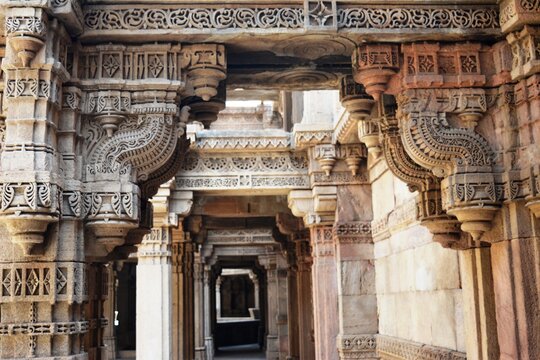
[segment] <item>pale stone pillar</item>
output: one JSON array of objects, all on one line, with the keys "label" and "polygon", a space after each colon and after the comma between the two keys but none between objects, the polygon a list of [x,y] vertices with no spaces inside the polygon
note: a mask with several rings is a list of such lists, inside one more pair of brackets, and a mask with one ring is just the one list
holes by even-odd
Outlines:
[{"label": "pale stone pillar", "polygon": [[201,258],[200,253],[196,253],[194,261],[194,273],[193,271],[194,279],[194,336],[195,360],[206,360],[206,354],[204,329],[204,293],[203,295],[204,287],[203,278],[204,266]]},{"label": "pale stone pillar", "polygon": [[251,271],[249,275],[250,278],[253,283],[254,289],[254,306],[256,309],[260,309],[260,296],[259,292],[260,292],[259,284],[259,280],[256,274]]},{"label": "pale stone pillar", "polygon": [[107,284],[107,298],[104,302],[104,315],[108,320],[107,326],[104,328],[103,337],[104,348],[101,355],[103,360],[116,360],[116,341],[114,320],[115,318],[116,290],[117,286],[116,271],[114,262],[110,262],[106,268]]},{"label": "pale stone pillar", "polygon": [[466,334],[465,338],[466,340],[467,358],[471,360],[484,360],[499,359],[499,350],[497,338],[497,326],[495,312],[495,303],[491,263],[490,248],[477,248],[459,251],[460,272],[463,292],[464,316],[463,316]]},{"label": "pale stone pillar", "polygon": [[171,324],[172,318],[171,289],[170,232],[169,228],[154,228],[151,233],[144,238],[138,250],[137,279],[137,321],[136,343],[137,347],[136,354],[137,360],[149,360],[153,359],[166,360],[172,359],[172,346],[171,342],[172,334]]},{"label": "pale stone pillar", "polygon": [[278,291],[277,266],[275,256],[269,256],[259,257],[259,261],[266,271],[267,287],[267,300],[266,305],[267,309],[267,324],[266,347],[266,358],[269,360],[279,360],[279,344],[277,319],[278,305]]},{"label": "pale stone pillar", "polygon": [[216,303],[216,316],[218,319],[222,317],[221,312],[221,288],[222,278],[221,276],[217,278],[216,283],[215,289]]},{"label": "pale stone pillar", "polygon": [[212,332],[212,310],[211,291],[210,287],[211,279],[211,266],[205,264],[204,269],[204,332],[206,352],[206,360],[212,360],[214,357],[214,344]]},{"label": "pale stone pillar", "polygon": [[296,253],[295,244],[289,240],[287,243],[287,256],[288,266],[287,270],[288,308],[288,339],[289,353],[288,360],[298,360],[300,355],[299,350],[299,331],[298,296],[298,284],[297,280],[298,274],[298,270],[296,262]]},{"label": "pale stone pillar", "polygon": [[313,253],[312,282],[314,318],[314,326],[316,357],[317,360],[338,360],[339,356],[336,348],[336,344],[339,328],[338,298],[337,267],[331,226],[313,226],[310,230]]},{"label": "pale stone pillar", "polygon": [[193,322],[194,318],[193,303],[193,264],[195,243],[194,245],[191,239],[189,233],[184,232],[181,227],[172,231],[172,280],[173,332],[173,359],[178,360],[194,358],[194,353]]},{"label": "pale stone pillar", "polygon": [[311,248],[309,242],[309,233],[301,232],[301,235],[295,239],[297,260],[297,291],[298,313],[298,329],[300,337],[299,342],[299,359],[314,359],[315,357],[313,314],[312,281],[312,265]]}]

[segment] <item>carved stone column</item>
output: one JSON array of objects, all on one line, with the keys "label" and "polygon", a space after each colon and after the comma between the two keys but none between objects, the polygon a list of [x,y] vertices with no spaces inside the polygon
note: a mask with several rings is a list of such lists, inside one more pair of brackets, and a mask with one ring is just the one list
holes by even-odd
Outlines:
[{"label": "carved stone column", "polygon": [[287,311],[288,325],[288,338],[289,342],[288,344],[289,352],[287,360],[298,360],[300,355],[299,346],[299,330],[298,295],[298,271],[296,261],[296,245],[291,241],[287,241],[285,250],[285,254],[287,258],[287,287],[288,291],[287,302],[288,307]]},{"label": "carved stone column", "polygon": [[116,271],[114,262],[110,262],[106,267],[104,276],[107,276],[106,288],[107,296],[103,305],[103,316],[109,320],[103,332],[103,342],[104,346],[100,357],[104,360],[116,360],[117,356],[116,345],[115,326],[114,322],[115,316],[116,294],[117,284]]},{"label": "carved stone column", "polygon": [[[335,206],[337,201],[336,188],[327,187],[325,195],[320,194],[314,195],[312,191],[292,191],[289,195],[289,205],[294,215],[304,218],[305,225],[309,227],[313,259],[312,274],[313,307],[314,313],[315,359],[339,359],[336,343],[339,327],[337,302],[337,278],[336,273],[337,269],[335,249],[332,234],[332,226],[334,219]],[[315,204],[317,198],[317,208]]]},{"label": "carved stone column", "polygon": [[212,330],[212,312],[211,289],[211,266],[205,264],[204,269],[204,339],[206,351],[206,360],[213,360],[214,356],[214,344]]},{"label": "carved stone column", "polygon": [[204,266],[200,252],[195,254],[193,275],[194,285],[194,340],[195,360],[206,360],[205,336],[204,333],[204,281]]},{"label": "carved stone column", "polygon": [[171,273],[171,231],[166,227],[161,228],[154,228],[150,234],[145,236],[138,250],[137,279],[137,344],[136,355],[139,360],[152,358],[163,359],[172,359],[172,337],[171,296],[172,292]]},{"label": "carved stone column", "polygon": [[[81,165],[77,159],[64,166],[63,161],[69,152],[78,150],[76,143],[70,148],[60,148],[58,142],[58,130],[67,127],[61,122],[62,98],[62,86],[68,79],[67,48],[70,44],[70,38],[62,23],[48,14],[48,3],[33,8],[28,2],[11,1],[4,9],[6,45],[2,63],[3,77],[3,129],[0,159],[0,222],[3,228],[0,243],[0,280],[2,291],[0,295],[0,358],[52,358],[75,359],[90,358],[86,351],[84,334],[92,331],[95,336],[94,348],[102,345],[100,335],[102,294],[100,288],[96,294],[96,312],[92,314],[92,322],[87,321],[83,302],[88,300],[87,278],[90,273],[84,261],[84,233],[79,219],[67,213],[61,216],[62,192],[68,180],[77,183],[77,176],[71,169]],[[75,126],[79,126],[78,117],[74,115]]]},{"label": "carved stone column", "polygon": [[501,27],[507,35],[507,40],[511,48],[512,58],[511,75],[513,91],[507,86],[501,86],[497,95],[498,121],[497,126],[505,137],[498,137],[499,142],[503,144],[502,149],[509,159],[512,155],[516,160],[505,166],[504,177],[504,186],[508,195],[502,211],[501,225],[505,230],[503,234],[487,234],[488,241],[494,242],[491,247],[491,262],[495,292],[495,304],[497,315],[497,328],[501,359],[523,359],[540,357],[540,349],[538,345],[540,337],[540,289],[540,273],[538,269],[540,262],[540,254],[538,250],[540,227],[540,160],[538,149],[540,121],[540,52],[540,30],[539,26],[540,7],[538,3],[533,1],[507,1],[501,1]]},{"label": "carved stone column", "polygon": [[216,297],[216,318],[221,318],[221,288],[222,278],[221,276],[216,279],[215,295]]},{"label": "carved stone column", "polygon": [[278,331],[278,315],[279,307],[278,290],[279,292],[278,283],[277,265],[275,256],[271,256],[259,257],[259,261],[266,271],[267,289],[267,299],[266,303],[267,309],[267,315],[266,317],[267,321],[266,348],[266,359],[276,360],[280,359],[280,351]]},{"label": "carved stone column", "polygon": [[179,324],[175,322],[177,307],[174,303],[177,301],[175,284],[178,280],[173,269],[177,267],[178,257],[175,250],[178,236],[172,229],[180,224],[178,217],[186,216],[190,212],[192,201],[192,192],[170,191],[171,183],[161,186],[153,201],[155,210],[154,215],[154,222],[156,226],[144,239],[138,250],[137,281],[137,359],[155,358],[166,359],[178,359],[183,357],[176,357],[177,340],[173,335],[178,333]]},{"label": "carved stone column", "polygon": [[313,318],[314,314],[313,310],[312,269],[312,253],[309,241],[309,233],[303,232],[299,237],[295,239],[296,246],[298,273],[298,278],[297,282],[299,325],[300,343],[299,345],[300,359],[310,359],[315,358],[314,325]]}]

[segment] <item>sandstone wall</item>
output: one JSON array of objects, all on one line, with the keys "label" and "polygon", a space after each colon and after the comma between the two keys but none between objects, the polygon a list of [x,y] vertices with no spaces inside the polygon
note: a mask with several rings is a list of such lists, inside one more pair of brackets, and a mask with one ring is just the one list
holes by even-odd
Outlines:
[{"label": "sandstone wall", "polygon": [[432,241],[432,234],[424,227],[418,224],[415,218],[416,209],[414,200],[415,194],[410,192],[403,182],[394,177],[381,159],[371,169],[373,198],[376,284],[380,334],[425,344],[465,352],[465,338],[463,326],[463,314],[462,293],[460,279],[458,252],[444,248]]}]

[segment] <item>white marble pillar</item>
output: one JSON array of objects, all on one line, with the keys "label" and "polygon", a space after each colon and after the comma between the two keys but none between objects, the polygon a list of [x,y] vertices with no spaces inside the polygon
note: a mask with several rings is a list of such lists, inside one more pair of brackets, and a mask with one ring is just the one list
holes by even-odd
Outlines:
[{"label": "white marble pillar", "polygon": [[172,317],[171,308],[171,258],[169,228],[154,228],[149,235],[145,236],[142,242],[139,246],[137,255],[138,259],[137,269],[136,324],[137,328],[136,337],[136,360],[170,360],[172,355],[172,349],[170,340],[172,335],[171,326]]},{"label": "white marble pillar", "polygon": [[212,311],[211,300],[211,291],[210,287],[211,279],[211,268],[209,265],[205,265],[204,268],[204,334],[205,338],[206,358],[208,360],[213,360],[214,356],[214,348],[212,330],[212,316],[211,309]]}]

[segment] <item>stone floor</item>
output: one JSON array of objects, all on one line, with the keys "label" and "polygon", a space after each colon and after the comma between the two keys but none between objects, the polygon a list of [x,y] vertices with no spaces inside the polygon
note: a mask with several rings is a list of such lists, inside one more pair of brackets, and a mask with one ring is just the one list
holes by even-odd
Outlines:
[{"label": "stone floor", "polygon": [[265,359],[264,352],[260,350],[257,344],[251,345],[246,345],[226,347],[220,348],[219,351],[214,358],[217,359],[229,359],[246,360],[250,360]]}]

